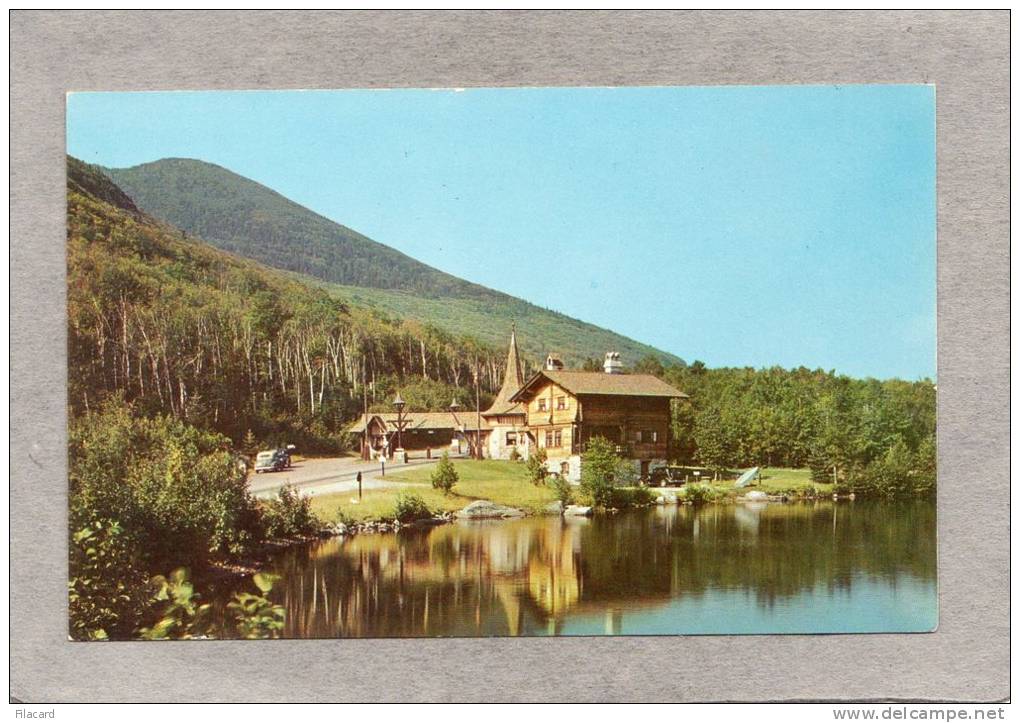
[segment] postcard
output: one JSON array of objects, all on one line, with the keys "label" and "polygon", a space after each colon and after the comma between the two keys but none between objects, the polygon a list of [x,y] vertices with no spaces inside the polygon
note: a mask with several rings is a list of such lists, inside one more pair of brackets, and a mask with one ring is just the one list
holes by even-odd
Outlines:
[{"label": "postcard", "polygon": [[67,265],[69,457],[69,637],[80,642],[106,640],[651,635],[929,632],[938,625],[936,542],[936,295],[935,92],[927,85],[770,86],[71,93],[67,98]]}]

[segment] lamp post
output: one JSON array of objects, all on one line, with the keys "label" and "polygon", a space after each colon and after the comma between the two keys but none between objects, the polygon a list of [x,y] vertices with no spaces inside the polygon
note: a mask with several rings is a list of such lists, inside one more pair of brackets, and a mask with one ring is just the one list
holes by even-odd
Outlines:
[{"label": "lamp post", "polygon": [[397,411],[397,449],[394,453],[403,453],[402,439],[403,419],[402,415],[406,402],[403,400],[398,392],[393,404]]}]

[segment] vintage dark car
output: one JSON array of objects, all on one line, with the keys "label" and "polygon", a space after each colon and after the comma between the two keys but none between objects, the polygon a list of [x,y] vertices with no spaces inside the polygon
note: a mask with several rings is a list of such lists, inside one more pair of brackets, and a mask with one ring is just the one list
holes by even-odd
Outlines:
[{"label": "vintage dark car", "polygon": [[289,466],[289,458],[285,450],[276,449],[260,451],[257,455],[255,462],[255,469],[256,475],[265,472],[273,472],[280,471]]}]

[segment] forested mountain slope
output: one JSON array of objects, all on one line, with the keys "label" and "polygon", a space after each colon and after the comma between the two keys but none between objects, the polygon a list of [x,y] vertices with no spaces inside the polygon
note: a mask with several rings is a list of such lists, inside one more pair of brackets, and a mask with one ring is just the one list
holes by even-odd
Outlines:
[{"label": "forested mountain slope", "polygon": [[469,335],[496,346],[505,345],[511,320],[518,322],[523,350],[533,361],[541,360],[548,351],[558,352],[568,364],[578,365],[589,356],[600,359],[607,350],[619,351],[631,364],[649,355],[674,364],[678,357],[621,335],[439,271],[315,213],[264,186],[221,167],[203,161],[176,158],[157,161],[129,168],[104,170],[144,211],[220,248],[283,270],[294,272],[326,284],[331,293],[355,305],[366,306],[435,326],[455,335]]},{"label": "forested mountain slope", "polygon": [[363,409],[362,379],[369,384],[369,404],[384,405],[399,385],[411,408],[444,405],[459,391],[464,400],[472,396],[476,369],[486,394],[499,385],[505,352],[416,323],[384,318],[248,260],[220,251],[136,210],[134,202],[96,168],[68,158],[68,251],[69,395],[72,416],[114,395],[122,395],[145,414],[167,413],[227,434],[238,444],[249,429],[260,439],[285,435],[310,447],[334,444],[344,423]]}]

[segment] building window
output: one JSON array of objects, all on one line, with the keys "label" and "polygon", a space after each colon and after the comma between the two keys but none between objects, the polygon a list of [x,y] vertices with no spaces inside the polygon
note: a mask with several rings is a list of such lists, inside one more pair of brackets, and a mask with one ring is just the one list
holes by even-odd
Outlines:
[{"label": "building window", "polygon": [[569,461],[562,461],[560,467],[560,472],[563,477],[567,477],[569,474]]},{"label": "building window", "polygon": [[545,447],[553,447],[553,435],[552,431],[545,431]]},{"label": "building window", "polygon": [[541,411],[546,411],[546,399],[544,398],[539,398],[538,401],[538,411],[543,412]]},{"label": "building window", "polygon": [[562,446],[562,431],[558,429],[554,431],[553,442],[554,440],[554,446],[558,448]]},{"label": "building window", "polygon": [[640,430],[635,432],[634,441],[638,443],[658,443],[658,433],[654,430]]},{"label": "building window", "polygon": [[517,443],[517,432],[506,432],[506,444],[509,446],[515,446]]},{"label": "building window", "polygon": [[565,396],[559,396],[556,400],[557,404],[556,405],[556,410],[564,410],[568,409],[567,400]]}]

